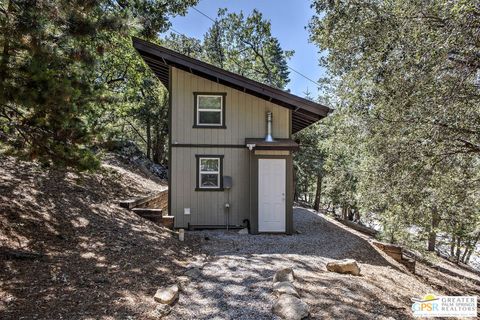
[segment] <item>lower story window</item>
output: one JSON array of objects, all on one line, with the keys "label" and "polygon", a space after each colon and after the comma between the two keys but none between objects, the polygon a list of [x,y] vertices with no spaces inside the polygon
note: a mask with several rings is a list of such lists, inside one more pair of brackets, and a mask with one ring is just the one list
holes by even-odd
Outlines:
[{"label": "lower story window", "polygon": [[222,168],[223,156],[219,155],[197,155],[197,183],[196,190],[204,190],[208,191],[221,190],[223,185],[222,180]]}]

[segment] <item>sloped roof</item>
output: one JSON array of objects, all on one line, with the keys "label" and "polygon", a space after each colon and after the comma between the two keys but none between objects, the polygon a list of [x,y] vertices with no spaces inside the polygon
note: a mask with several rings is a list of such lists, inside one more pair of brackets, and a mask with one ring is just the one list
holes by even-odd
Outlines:
[{"label": "sloped roof", "polygon": [[172,66],[201,77],[255,96],[281,106],[292,110],[292,133],[297,132],[325,117],[331,110],[325,106],[264,84],[225,70],[158,45],[133,37],[133,45],[158,78],[164,84],[166,88],[169,88],[170,71],[169,67]]}]

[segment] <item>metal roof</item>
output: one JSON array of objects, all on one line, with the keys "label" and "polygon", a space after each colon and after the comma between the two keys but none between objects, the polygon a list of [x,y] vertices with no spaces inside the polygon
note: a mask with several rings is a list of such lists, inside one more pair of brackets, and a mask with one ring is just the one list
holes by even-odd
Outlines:
[{"label": "metal roof", "polygon": [[164,84],[166,88],[169,88],[170,70],[170,66],[174,67],[204,78],[255,96],[281,106],[292,110],[292,133],[297,132],[325,117],[331,111],[328,107],[253,80],[179,53],[158,45],[133,37],[133,45],[158,78]]}]

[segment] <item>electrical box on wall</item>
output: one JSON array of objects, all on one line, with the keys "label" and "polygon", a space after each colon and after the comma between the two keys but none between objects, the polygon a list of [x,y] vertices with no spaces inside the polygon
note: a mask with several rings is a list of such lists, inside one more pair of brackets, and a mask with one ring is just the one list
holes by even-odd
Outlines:
[{"label": "electrical box on wall", "polygon": [[230,176],[224,176],[223,179],[223,187],[228,190],[229,188],[230,190],[233,184],[232,177]]},{"label": "electrical box on wall", "polygon": [[184,208],[184,215],[190,215],[191,213],[190,208]]}]

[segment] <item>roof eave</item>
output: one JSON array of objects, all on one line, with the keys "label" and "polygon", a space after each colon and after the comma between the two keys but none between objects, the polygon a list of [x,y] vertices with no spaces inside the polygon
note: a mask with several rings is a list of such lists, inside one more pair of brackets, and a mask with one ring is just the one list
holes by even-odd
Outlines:
[{"label": "roof eave", "polygon": [[293,114],[297,115],[305,120],[303,124],[297,127],[297,131],[292,127],[293,131],[296,132],[320,120],[328,115],[332,110],[325,106],[278,89],[225,70],[196,59],[189,57],[171,50],[143,40],[133,37],[132,39],[133,45],[156,74],[157,74],[148,59],[154,59],[163,64],[175,67],[216,82],[256,96],[273,103],[293,110]]}]

